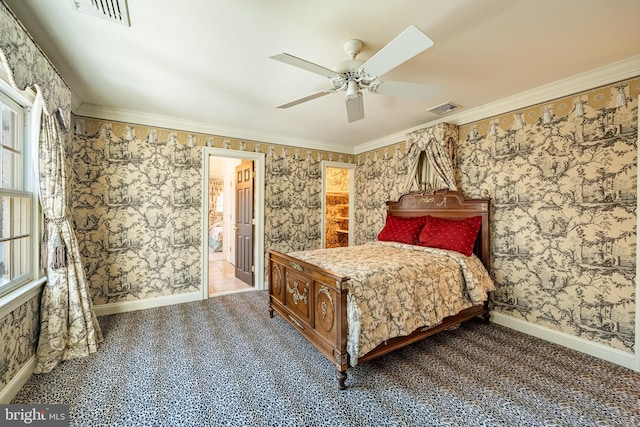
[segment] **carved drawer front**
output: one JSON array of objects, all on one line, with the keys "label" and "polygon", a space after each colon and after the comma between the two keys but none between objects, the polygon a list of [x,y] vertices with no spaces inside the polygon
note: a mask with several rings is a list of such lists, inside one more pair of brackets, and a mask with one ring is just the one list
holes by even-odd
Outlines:
[{"label": "carved drawer front", "polygon": [[312,303],[312,283],[308,278],[287,269],[285,276],[285,304],[289,309],[292,312],[298,316],[308,324],[311,324],[311,311],[310,307]]},{"label": "carved drawer front", "polygon": [[315,330],[331,342],[335,342],[335,337],[337,321],[336,316],[336,304],[337,300],[335,294],[329,287],[319,282],[315,282],[314,298],[315,322]]},{"label": "carved drawer front", "polygon": [[279,301],[284,303],[285,282],[284,278],[284,274],[285,268],[279,263],[271,261],[270,279],[270,291],[271,295]]}]

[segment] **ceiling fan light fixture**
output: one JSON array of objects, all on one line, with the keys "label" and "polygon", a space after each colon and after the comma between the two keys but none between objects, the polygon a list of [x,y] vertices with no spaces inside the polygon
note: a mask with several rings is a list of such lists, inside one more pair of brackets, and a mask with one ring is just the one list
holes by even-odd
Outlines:
[{"label": "ceiling fan light fixture", "polygon": [[359,88],[357,82],[353,80],[350,80],[347,84],[346,96],[346,100],[356,99],[360,94]]},{"label": "ceiling fan light fixture", "polygon": [[385,81],[378,80],[379,77],[432,46],[434,42],[416,26],[411,25],[371,57],[365,61],[356,58],[362,49],[364,44],[361,40],[354,39],[348,40],[343,44],[343,48],[349,59],[341,62],[333,70],[285,53],[275,55],[270,58],[314,73],[329,79],[331,87],[315,94],[310,95],[279,106],[276,108],[286,108],[303,103],[327,94],[346,91],[347,116],[349,123],[364,119],[363,95],[362,90],[367,89],[374,94],[422,100],[434,99],[441,89],[437,86],[403,82]]}]

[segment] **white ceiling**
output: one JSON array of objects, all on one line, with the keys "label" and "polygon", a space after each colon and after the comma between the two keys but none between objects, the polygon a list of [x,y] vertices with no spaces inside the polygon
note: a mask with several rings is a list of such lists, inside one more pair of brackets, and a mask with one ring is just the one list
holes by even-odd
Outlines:
[{"label": "white ceiling", "polygon": [[[57,68],[74,93],[74,113],[109,119],[124,117],[135,123],[178,128],[240,138],[352,152],[359,146],[442,119],[425,109],[449,101],[462,105],[466,112],[542,86],[640,55],[640,0],[405,0],[401,1],[327,0],[308,1],[292,0],[129,0],[130,28],[72,10],[72,0],[4,0]],[[283,51],[329,68],[348,58],[341,47],[345,40],[357,37],[366,43],[359,59],[368,59],[409,25],[416,25],[434,41],[434,46],[384,75],[382,79],[443,86],[441,94],[431,101],[417,101],[364,93],[365,120],[347,123],[343,92],[332,94],[286,109],[275,109],[278,105],[330,87],[328,80],[320,76],[268,58]]]}]

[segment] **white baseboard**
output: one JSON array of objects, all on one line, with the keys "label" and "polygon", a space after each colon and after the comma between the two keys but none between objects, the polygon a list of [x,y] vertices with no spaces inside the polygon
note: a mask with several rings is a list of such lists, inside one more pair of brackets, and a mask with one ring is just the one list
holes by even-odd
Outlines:
[{"label": "white baseboard", "polygon": [[500,313],[491,312],[491,321],[495,323],[542,339],[595,357],[604,360],[617,364],[635,371],[640,372],[640,359],[637,354],[622,351],[575,336],[538,325]]},{"label": "white baseboard", "polygon": [[176,304],[200,300],[202,300],[202,294],[199,290],[195,292],[165,296],[141,300],[120,302],[100,305],[95,305],[94,309],[96,316],[100,316],[121,313],[151,308]]},{"label": "white baseboard", "polygon": [[35,366],[35,354],[27,361],[12,379],[0,392],[0,404],[9,404],[33,374]]}]

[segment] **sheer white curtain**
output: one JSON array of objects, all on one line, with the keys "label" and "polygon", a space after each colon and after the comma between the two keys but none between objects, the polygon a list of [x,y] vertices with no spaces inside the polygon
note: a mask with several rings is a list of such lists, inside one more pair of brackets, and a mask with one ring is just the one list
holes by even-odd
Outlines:
[{"label": "sheer white curtain", "polygon": [[41,299],[41,323],[39,341],[37,349],[35,373],[49,372],[58,365],[61,361],[86,356],[97,351],[98,343],[102,341],[102,334],[94,312],[88,291],[76,237],[67,216],[66,189],[66,177],[64,153],[64,135],[61,131],[57,116],[42,113],[38,148],[40,193],[41,203],[45,219],[44,242],[42,246],[42,257],[48,278]]},{"label": "sheer white curtain", "polygon": [[[406,192],[420,190],[426,185],[434,189],[447,188],[451,190],[457,190],[455,179],[455,140],[457,136],[457,126],[443,123],[408,133],[406,142],[408,147],[407,158],[409,162],[408,175],[404,186]],[[425,162],[421,164],[421,153],[424,153]]]}]

